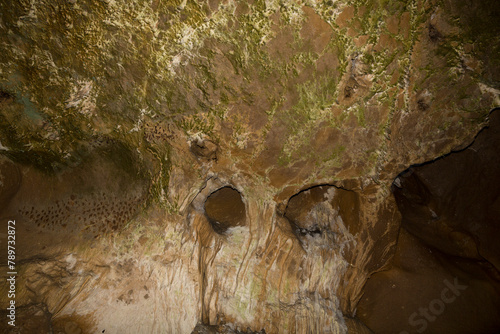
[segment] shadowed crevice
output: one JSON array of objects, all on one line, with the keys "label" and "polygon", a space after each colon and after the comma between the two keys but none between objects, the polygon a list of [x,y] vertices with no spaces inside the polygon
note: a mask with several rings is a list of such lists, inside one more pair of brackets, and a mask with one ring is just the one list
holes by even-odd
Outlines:
[{"label": "shadowed crevice", "polygon": [[214,231],[219,234],[224,234],[230,227],[242,226],[245,224],[246,212],[245,205],[242,199],[240,192],[230,186],[226,186],[215,191],[207,197],[205,204],[205,213]]}]

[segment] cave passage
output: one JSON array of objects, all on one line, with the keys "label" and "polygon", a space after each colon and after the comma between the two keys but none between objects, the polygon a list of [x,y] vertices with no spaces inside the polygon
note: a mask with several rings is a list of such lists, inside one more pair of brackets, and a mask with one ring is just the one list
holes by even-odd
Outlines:
[{"label": "cave passage", "polygon": [[490,115],[490,123],[476,137],[473,143],[461,151],[453,152],[436,160],[412,167],[400,174],[393,184],[392,189],[399,209],[402,215],[402,224],[396,253],[388,270],[374,274],[367,282],[364,295],[358,307],[358,317],[375,333],[498,333],[500,329],[500,244],[498,240],[500,227],[500,111],[495,109]]}]

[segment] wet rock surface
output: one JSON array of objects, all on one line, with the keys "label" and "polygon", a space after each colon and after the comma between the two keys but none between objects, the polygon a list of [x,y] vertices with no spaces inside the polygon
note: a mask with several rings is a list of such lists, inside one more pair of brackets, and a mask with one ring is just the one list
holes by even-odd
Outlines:
[{"label": "wet rock surface", "polygon": [[[425,318],[427,332],[471,331],[494,332],[498,327],[498,215],[498,147],[497,112],[489,112],[500,104],[498,2],[428,1],[150,1],[38,0],[29,2],[0,1],[0,207],[1,245],[8,241],[6,222],[16,220],[16,253],[18,322],[28,332],[35,328],[60,333],[190,333],[194,331],[249,333],[389,333],[420,330]],[[431,321],[417,313],[417,326],[407,323],[415,307],[431,308],[441,315]],[[450,291],[439,293],[456,279],[458,286],[467,285],[452,304]],[[8,283],[0,283],[0,310],[7,307]],[[6,256],[1,255],[0,268],[7,272]],[[12,330],[4,321],[0,323],[2,331]]]}]

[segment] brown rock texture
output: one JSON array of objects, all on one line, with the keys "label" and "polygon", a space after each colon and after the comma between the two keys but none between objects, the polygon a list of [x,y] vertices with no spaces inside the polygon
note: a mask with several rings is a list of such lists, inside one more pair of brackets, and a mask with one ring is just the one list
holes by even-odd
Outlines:
[{"label": "brown rock texture", "polygon": [[[171,0],[39,0],[15,2],[0,0],[0,227],[2,276],[7,270],[8,221],[16,221],[15,251],[17,328],[0,321],[2,331],[77,333],[389,333],[419,331],[424,323],[413,326],[408,319],[421,306],[427,308],[448,284],[465,284],[468,288],[434,321],[425,318],[427,333],[466,332],[490,333],[498,330],[498,215],[498,112],[490,111],[500,105],[500,32],[497,22],[500,11],[496,1],[384,0],[293,1],[289,0]],[[6,320],[9,285],[5,279],[0,285],[2,318]],[[469,315],[455,322],[464,311]]]},{"label": "brown rock texture", "polygon": [[397,178],[393,186],[395,198],[402,216],[402,226],[395,255],[391,260],[390,269],[373,275],[366,284],[363,297],[358,306],[358,317],[376,333],[391,333],[403,330],[407,333],[429,332],[434,333],[448,332],[459,333],[495,333],[500,327],[500,284],[498,272],[498,244],[497,239],[499,226],[498,215],[494,214],[498,209],[500,170],[498,161],[500,157],[500,114],[498,109],[491,114],[489,125],[479,133],[472,144],[463,149],[422,165],[411,167]]}]

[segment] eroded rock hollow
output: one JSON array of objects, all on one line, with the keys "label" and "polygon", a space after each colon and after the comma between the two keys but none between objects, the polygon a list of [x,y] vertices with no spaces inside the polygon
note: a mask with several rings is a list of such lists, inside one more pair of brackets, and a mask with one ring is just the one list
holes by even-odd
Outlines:
[{"label": "eroded rock hollow", "polygon": [[191,0],[168,1],[40,0],[15,2],[0,0],[0,271],[0,330],[7,333],[500,333],[500,160],[500,31],[497,22],[500,12],[498,1],[382,0],[295,1]]}]

